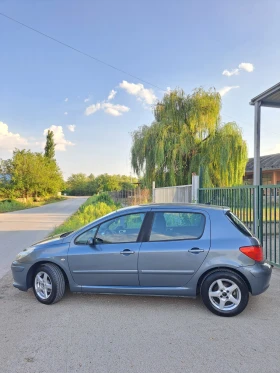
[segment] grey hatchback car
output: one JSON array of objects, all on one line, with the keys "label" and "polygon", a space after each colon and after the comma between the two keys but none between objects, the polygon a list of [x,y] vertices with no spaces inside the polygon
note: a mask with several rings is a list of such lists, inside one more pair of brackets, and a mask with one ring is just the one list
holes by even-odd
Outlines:
[{"label": "grey hatchback car", "polygon": [[269,286],[272,267],[263,260],[262,248],[259,242],[236,216],[227,208],[194,204],[151,204],[124,208],[109,214],[76,231],[66,233],[37,243],[19,253],[11,266],[14,279],[13,286],[26,292],[32,286],[36,297],[42,304],[53,304],[63,297],[67,284],[72,292],[83,292],[146,295],[195,297],[200,294],[206,307],[215,314],[222,316],[234,316],[243,311],[247,305],[250,293],[254,295],[262,294]]}]

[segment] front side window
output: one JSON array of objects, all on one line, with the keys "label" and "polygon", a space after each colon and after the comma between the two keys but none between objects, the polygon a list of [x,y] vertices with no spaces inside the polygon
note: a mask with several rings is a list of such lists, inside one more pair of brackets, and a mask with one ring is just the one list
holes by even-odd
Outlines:
[{"label": "front side window", "polygon": [[114,219],[108,221],[100,225],[96,237],[96,243],[100,244],[105,243],[123,243],[136,242],[144,219],[145,213],[139,213],[137,214],[131,214],[118,217]]},{"label": "front side window", "polygon": [[150,241],[157,241],[180,240],[184,240],[197,239],[201,237],[203,233],[205,224],[205,216],[199,213],[183,212],[157,212],[154,214],[154,218],[150,237]]},{"label": "front side window", "polygon": [[75,243],[75,244],[80,245],[84,245],[88,244],[89,240],[94,238],[97,230],[97,227],[95,227],[90,229],[85,232],[84,232],[79,236],[76,238]]}]

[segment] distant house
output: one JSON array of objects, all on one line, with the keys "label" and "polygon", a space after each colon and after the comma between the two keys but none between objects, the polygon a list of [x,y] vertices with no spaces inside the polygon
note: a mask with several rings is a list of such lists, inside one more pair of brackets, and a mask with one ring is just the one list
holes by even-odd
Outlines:
[{"label": "distant house", "polygon": [[[280,154],[273,154],[271,155],[261,156],[260,159],[260,163],[262,171],[262,185],[274,184],[272,185],[280,184]],[[249,160],[247,164],[244,179],[244,183],[249,185],[253,184],[253,174],[254,162],[254,158],[249,158]]]}]

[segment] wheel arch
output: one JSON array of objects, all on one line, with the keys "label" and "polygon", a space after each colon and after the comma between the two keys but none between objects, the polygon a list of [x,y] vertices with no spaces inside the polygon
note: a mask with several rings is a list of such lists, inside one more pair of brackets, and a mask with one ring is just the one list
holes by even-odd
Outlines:
[{"label": "wheel arch", "polygon": [[210,274],[217,271],[227,271],[235,273],[241,277],[243,279],[247,286],[250,293],[252,293],[252,289],[250,284],[248,280],[244,274],[239,271],[235,268],[223,266],[219,266],[221,267],[216,267],[209,269],[202,274],[199,279],[197,283],[197,285],[196,294],[199,295],[200,293],[201,286],[203,282],[204,279]]},{"label": "wheel arch", "polygon": [[68,277],[65,271],[61,266],[54,262],[46,260],[42,260],[33,264],[29,269],[27,275],[27,279],[26,283],[27,285],[27,289],[31,288],[33,285],[33,280],[36,269],[42,265],[47,264],[52,264],[57,266],[61,271],[64,277],[66,285],[69,285],[69,282]]}]

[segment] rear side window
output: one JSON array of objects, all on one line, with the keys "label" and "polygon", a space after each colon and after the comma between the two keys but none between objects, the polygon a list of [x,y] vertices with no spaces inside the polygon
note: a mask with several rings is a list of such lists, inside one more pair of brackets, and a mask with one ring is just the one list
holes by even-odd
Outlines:
[{"label": "rear side window", "polygon": [[184,240],[197,239],[201,237],[203,233],[205,224],[205,216],[199,213],[171,212],[154,212],[154,218],[149,241],[159,241],[180,240]]},{"label": "rear side window", "polygon": [[226,215],[235,227],[242,233],[247,236],[253,237],[252,236],[252,234],[246,226],[230,211],[229,210],[226,214]]}]

